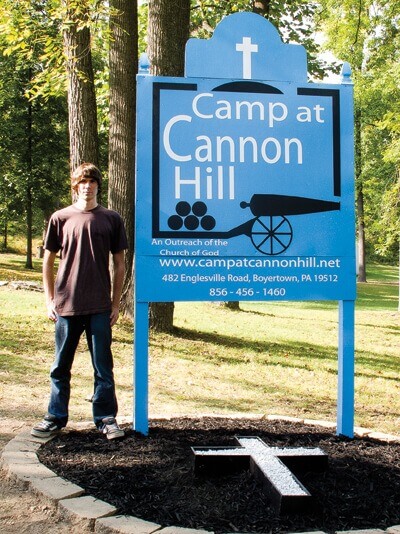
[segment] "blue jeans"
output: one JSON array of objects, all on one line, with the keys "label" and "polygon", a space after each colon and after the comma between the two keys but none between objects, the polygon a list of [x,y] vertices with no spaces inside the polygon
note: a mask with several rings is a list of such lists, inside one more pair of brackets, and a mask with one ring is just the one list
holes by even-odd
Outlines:
[{"label": "blue jeans", "polygon": [[75,354],[81,335],[85,331],[94,372],[94,393],[92,401],[93,418],[96,426],[100,426],[103,418],[110,416],[116,417],[118,406],[115,391],[115,385],[113,373],[113,359],[111,351],[111,343],[112,339],[110,321],[110,312],[96,314],[59,317],[55,325],[55,359],[50,371],[51,385],[50,399],[48,407],[48,414],[54,418],[61,427],[67,426],[68,418],[68,409],[70,393],[71,370]]}]

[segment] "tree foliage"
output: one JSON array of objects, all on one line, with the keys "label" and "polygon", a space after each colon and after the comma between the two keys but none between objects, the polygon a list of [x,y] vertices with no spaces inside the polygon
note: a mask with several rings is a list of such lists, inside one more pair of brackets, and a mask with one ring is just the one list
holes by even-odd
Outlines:
[{"label": "tree foliage", "polygon": [[[88,46],[91,54],[98,123],[96,127],[100,142],[100,163],[107,177],[107,145],[110,122],[109,91],[109,48],[114,38],[108,24],[114,8],[112,3],[95,0],[3,0],[0,6],[0,65],[2,69],[0,80],[0,214],[3,236],[11,225],[26,226],[29,202],[32,208],[32,226],[34,231],[68,194],[68,150],[66,112],[67,83],[66,54],[62,36],[73,27],[78,34],[89,32]],[[353,69],[356,117],[360,124],[357,140],[357,187],[362,191],[364,204],[363,220],[369,257],[394,262],[398,251],[399,231],[400,92],[400,0],[318,0],[227,0],[223,2],[211,2],[207,0],[187,0],[190,16],[189,34],[194,37],[209,38],[222,17],[238,11],[256,11],[270,20],[279,30],[284,41],[302,43],[308,52],[310,78],[319,79],[329,71],[320,57],[320,34],[325,36],[325,48],[339,60],[330,64],[330,69],[335,71],[338,61],[349,61]],[[138,7],[138,53],[153,45],[162,36],[147,32],[149,2],[141,2]],[[178,49],[182,49],[182,35],[178,35],[172,8],[179,4],[155,0],[149,3],[152,8],[162,5],[168,6],[172,30],[166,48],[178,43]],[[182,71],[174,59],[177,70],[164,73],[174,75]]]},{"label": "tree foliage", "polygon": [[32,267],[32,234],[43,226],[43,221],[59,203],[65,191],[60,178],[64,175],[67,158],[66,113],[65,100],[53,95],[41,95],[34,99],[29,98],[35,75],[41,71],[44,40],[37,37],[44,35],[49,19],[42,11],[33,9],[40,4],[24,2],[9,3],[4,1],[0,14],[0,63],[2,75],[0,81],[0,111],[1,115],[0,130],[0,208],[4,241],[3,245],[7,246],[6,238],[8,228],[16,225],[20,231],[23,226],[27,237],[27,267]]},{"label": "tree foliage", "polygon": [[319,6],[317,2],[302,0],[265,0],[261,1],[253,0],[228,0],[224,2],[211,2],[207,0],[191,0],[191,33],[193,37],[210,38],[215,27],[222,18],[232,13],[244,11],[254,11],[265,17],[277,27],[284,42],[289,42],[301,44],[306,48],[308,55],[308,65],[310,76],[321,79],[329,70],[337,71],[336,65],[329,65],[319,55],[320,47],[316,39]]},{"label": "tree foliage", "polygon": [[43,97],[56,96],[65,96],[66,75],[62,45],[62,14],[59,0],[20,0],[16,2],[12,0],[2,0],[0,12],[0,32],[3,38],[2,53],[6,56],[16,56],[26,63],[32,66],[32,77],[29,84],[25,89],[27,95],[33,96],[39,95]]},{"label": "tree foliage", "polygon": [[400,161],[399,87],[400,2],[361,0],[355,3],[350,0],[327,0],[322,3],[321,19],[324,23],[324,32],[327,37],[326,46],[343,60],[349,61],[353,69],[353,78],[355,85],[355,111],[359,121],[356,139],[358,139],[356,166],[357,188],[362,187],[364,198],[364,219],[367,250],[371,259],[377,258],[394,262],[398,252],[400,227],[399,216],[399,200],[396,194],[398,188]]}]

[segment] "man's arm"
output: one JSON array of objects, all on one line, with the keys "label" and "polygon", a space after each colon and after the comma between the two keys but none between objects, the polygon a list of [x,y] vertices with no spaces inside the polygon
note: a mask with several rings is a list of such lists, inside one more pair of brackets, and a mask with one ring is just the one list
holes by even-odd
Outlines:
[{"label": "man's arm", "polygon": [[54,300],[54,266],[56,255],[57,254],[46,249],[45,248],[44,255],[42,272],[43,274],[43,282],[46,302],[48,318],[54,322],[57,322],[58,315],[55,309]]},{"label": "man's arm", "polygon": [[124,250],[113,254],[113,275],[112,298],[112,309],[110,318],[111,326],[114,326],[118,319],[120,302],[122,291],[125,272]]}]

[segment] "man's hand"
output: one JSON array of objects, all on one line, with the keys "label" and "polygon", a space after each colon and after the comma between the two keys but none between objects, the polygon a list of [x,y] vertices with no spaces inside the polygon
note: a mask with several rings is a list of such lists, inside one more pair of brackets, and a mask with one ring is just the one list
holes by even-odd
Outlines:
[{"label": "man's hand", "polygon": [[110,320],[111,327],[113,327],[116,323],[118,319],[119,315],[119,307],[117,306],[113,306],[111,311]]},{"label": "man's hand", "polygon": [[47,313],[48,317],[52,322],[56,322],[58,318],[58,315],[55,308],[54,301],[52,300],[47,303]]},{"label": "man's hand", "polygon": [[113,265],[112,304],[110,319],[111,327],[114,326],[118,319],[120,302],[121,298],[125,269],[124,258],[124,250],[123,250],[113,254]]}]

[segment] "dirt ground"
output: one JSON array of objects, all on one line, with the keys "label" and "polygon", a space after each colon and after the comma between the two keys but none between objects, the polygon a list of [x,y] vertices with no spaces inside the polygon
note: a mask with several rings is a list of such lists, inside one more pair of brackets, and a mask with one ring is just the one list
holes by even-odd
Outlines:
[{"label": "dirt ground", "polygon": [[[0,532],[3,534],[52,534],[56,533],[63,534],[71,534],[71,526],[60,522],[57,518],[53,509],[45,504],[31,492],[20,487],[14,481],[7,479],[6,475],[4,470],[0,470]],[[0,453],[6,444],[16,435],[31,428],[23,422],[13,419],[5,419],[3,418],[0,423]]]}]

